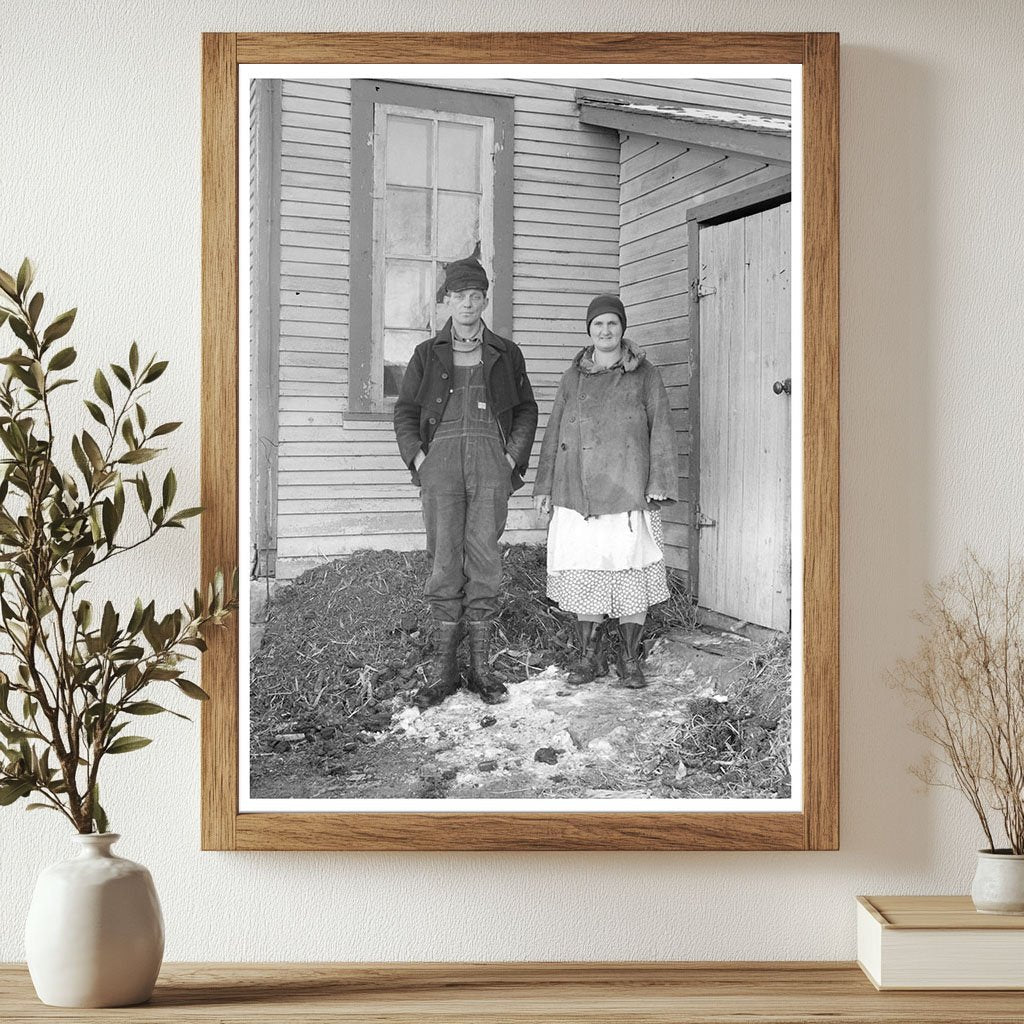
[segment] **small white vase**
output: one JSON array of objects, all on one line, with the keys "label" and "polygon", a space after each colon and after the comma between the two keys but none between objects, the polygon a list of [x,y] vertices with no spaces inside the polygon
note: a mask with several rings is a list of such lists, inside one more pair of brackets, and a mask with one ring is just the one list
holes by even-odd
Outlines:
[{"label": "small white vase", "polygon": [[128,1006],[143,1002],[151,996],[162,962],[164,939],[162,914],[151,876],[145,867],[114,855],[110,848],[120,837],[114,833],[73,836],[82,848],[78,856],[43,869],[37,882],[26,923],[26,960],[39,999],[47,1005],[82,1008]]},{"label": "small white vase", "polygon": [[1024,915],[1024,856],[1001,850],[997,851],[979,851],[977,868],[971,891],[971,895],[976,909],[982,913]]}]

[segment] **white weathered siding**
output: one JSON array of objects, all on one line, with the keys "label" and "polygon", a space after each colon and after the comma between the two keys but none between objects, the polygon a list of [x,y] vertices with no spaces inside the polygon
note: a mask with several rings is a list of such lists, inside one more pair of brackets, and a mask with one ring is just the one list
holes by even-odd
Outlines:
[{"label": "white weathered siding", "polygon": [[[259,198],[257,189],[258,103],[258,85],[252,82],[250,93],[249,116],[250,143],[249,148],[249,264],[250,282],[257,282],[257,234]],[[266,511],[260,507],[258,496],[257,460],[254,454],[259,450],[258,407],[257,401],[251,401],[249,411],[249,444],[251,453],[249,481],[250,504],[249,513],[250,535],[255,545],[258,532],[259,517]],[[250,291],[249,320],[250,325],[249,378],[252,382],[258,381],[258,353],[256,324],[259,292],[259,287],[252,287]],[[249,558],[249,553],[242,553],[243,561]]]},{"label": "white weathered siding", "polygon": [[[350,160],[350,90],[347,82],[284,81],[281,98],[280,369],[278,476],[278,576],[294,576],[295,560],[331,552],[331,543],[323,539],[336,528],[330,520],[339,500],[351,495],[353,482],[370,474],[353,469],[365,460],[358,437],[346,436],[343,416],[347,400],[348,359]],[[322,526],[310,521],[322,515]]]},{"label": "white weathered siding", "polygon": [[791,97],[789,81],[776,79],[760,80],[749,79],[743,80],[709,79],[660,80],[623,79],[614,81],[602,80],[593,84],[580,83],[580,87],[592,91],[601,91],[669,101],[675,103],[690,103],[706,107],[777,116],[789,116],[791,111]]},{"label": "white weathered siding", "polygon": [[532,512],[532,489],[537,455],[561,374],[585,340],[585,312],[590,299],[601,291],[618,291],[618,141],[616,133],[579,124],[574,87],[531,84],[529,94],[523,94],[524,83],[514,83],[517,93],[515,103],[515,164],[513,292],[514,340],[522,348],[539,407],[539,427],[526,487],[511,501],[510,526],[531,532],[513,535],[512,539],[544,540],[546,523]]},{"label": "white weathered siding", "polygon": [[691,337],[689,319],[687,215],[689,208],[784,175],[789,168],[644,135],[623,135],[621,149],[621,296],[630,316],[629,334],[661,369],[669,394],[679,441],[681,502],[663,509],[667,562],[678,569],[689,570],[693,511],[690,492],[691,422],[689,346]]},{"label": "white weathered siding", "polygon": [[499,80],[419,80],[419,84],[516,96],[545,96],[551,87],[574,91],[578,89],[591,93],[603,91],[618,97],[623,95],[753,113],[788,117],[792,108],[789,81],[778,79],[613,79],[581,78],[546,81],[513,79]]},{"label": "white weathered siding", "polygon": [[[762,112],[789,113],[788,86],[784,83],[572,80],[556,82],[434,80],[420,84],[514,95],[513,338],[523,349],[540,407],[540,428],[534,452],[534,463],[559,377],[585,339],[585,307],[599,291],[618,291],[622,274],[623,298],[630,311],[630,335],[653,343],[679,408],[681,434],[685,436],[685,364],[673,346],[685,340],[685,316],[673,304],[686,290],[685,233],[672,231],[673,203],[658,176],[659,153],[650,167],[631,142],[621,154],[617,132],[580,125],[574,91],[579,88]],[[289,579],[315,563],[364,547],[409,549],[423,544],[418,496],[398,455],[390,422],[348,419],[350,140],[350,89],[347,81],[285,81],[281,101],[280,364],[277,576]],[[506,540],[543,540],[543,524],[532,512],[532,467],[525,488],[512,498]],[[636,184],[635,203],[620,208],[620,171]],[[681,528],[670,524],[671,544],[680,551],[686,550]]]},{"label": "white weathered siding", "polygon": [[258,575],[273,575],[277,538],[276,455],[278,440],[278,340],[280,324],[278,286],[280,153],[279,149],[280,83],[269,81],[253,82],[250,109],[250,313],[250,382],[255,382],[252,391],[260,400],[250,402],[250,549],[246,555]]},{"label": "white weathered siding", "polygon": [[[412,549],[423,544],[419,498],[399,457],[390,423],[346,418],[348,370],[349,91],[345,83],[285,82],[282,93],[281,374],[277,576],[288,579],[314,563],[365,547]],[[513,336],[524,352],[545,425],[559,376],[583,342],[585,306],[594,293],[618,289],[618,141],[615,133],[579,125],[573,86],[534,86],[530,95],[517,98],[514,117]],[[506,540],[543,540],[543,524],[532,511],[531,469],[527,485],[511,502]]]}]

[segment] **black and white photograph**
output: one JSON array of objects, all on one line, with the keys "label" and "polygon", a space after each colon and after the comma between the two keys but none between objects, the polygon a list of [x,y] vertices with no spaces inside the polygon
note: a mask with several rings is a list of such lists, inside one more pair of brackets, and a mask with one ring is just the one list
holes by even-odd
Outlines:
[{"label": "black and white photograph", "polygon": [[433,67],[253,67],[239,106],[242,167],[240,404],[250,429],[239,431],[240,557],[251,578],[242,599],[241,809],[782,810],[800,808],[801,492],[800,230],[799,69],[786,66]]}]

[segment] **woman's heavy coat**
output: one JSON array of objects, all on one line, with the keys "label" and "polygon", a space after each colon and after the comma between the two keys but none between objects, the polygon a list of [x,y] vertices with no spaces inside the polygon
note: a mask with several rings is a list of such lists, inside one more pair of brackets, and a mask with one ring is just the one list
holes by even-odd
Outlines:
[{"label": "woman's heavy coat", "polygon": [[649,508],[646,496],[653,493],[674,501],[678,499],[678,467],[675,432],[670,417],[668,396],[658,368],[649,362],[641,351],[623,338],[623,358],[615,367],[588,372],[583,361],[588,349],[582,350],[562,377],[543,440],[533,494],[550,494],[553,505],[570,508],[587,517]]}]

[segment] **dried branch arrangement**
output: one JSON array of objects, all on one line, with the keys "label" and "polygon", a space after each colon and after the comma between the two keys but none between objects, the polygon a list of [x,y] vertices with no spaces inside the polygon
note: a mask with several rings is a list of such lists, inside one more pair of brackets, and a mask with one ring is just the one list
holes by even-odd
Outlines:
[{"label": "dried branch arrangement", "polygon": [[[16,336],[16,348],[0,360],[5,371],[0,388],[0,655],[0,663],[14,671],[0,674],[0,806],[37,796],[28,808],[50,808],[66,816],[80,833],[107,831],[108,821],[99,799],[99,770],[106,756],[138,751],[152,740],[124,732],[134,719],[164,713],[185,717],[142,695],[158,684],[173,686],[192,699],[206,700],[206,692],[184,677],[197,652],[204,650],[203,628],[224,623],[235,605],[237,575],[227,589],[222,573],[189,603],[160,616],[153,601],[136,600],[131,612],[122,615],[109,600],[95,604],[85,598],[91,571],[147,543],[164,530],[181,528],[202,509],[174,507],[176,480],[171,468],[156,488],[141,466],[160,455],[159,439],[176,430],[180,423],[149,424],[141,402],[168,364],[153,357],[144,361],[133,343],[124,365],[110,364],[108,374],[97,368],[91,386],[96,395],[83,403],[97,427],[60,437],[50,403],[55,390],[77,382],[66,374],[78,359],[74,347],[56,344],[72,330],[76,310],[60,314],[44,329],[39,322],[45,297],[32,289],[34,269],[27,259],[15,277],[0,270],[0,328],[6,322]],[[135,494],[127,518],[137,529],[126,528],[126,497]]]},{"label": "dried branch arrangement", "polygon": [[969,801],[979,819],[991,853],[1004,835],[1011,853],[1024,854],[1024,561],[1009,560],[1004,574],[984,567],[972,553],[960,568],[926,591],[925,609],[916,617],[925,628],[915,657],[898,663],[896,682],[919,710],[913,728],[937,745],[939,752],[911,770],[925,783],[959,789]]}]

